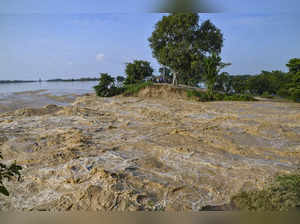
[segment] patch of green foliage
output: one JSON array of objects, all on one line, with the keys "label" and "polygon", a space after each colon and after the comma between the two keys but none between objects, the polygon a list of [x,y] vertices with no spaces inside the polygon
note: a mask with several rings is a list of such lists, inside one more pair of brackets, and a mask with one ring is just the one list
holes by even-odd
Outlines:
[{"label": "patch of green foliage", "polygon": [[271,99],[275,97],[268,92],[266,91],[262,93],[264,94],[260,95],[264,98],[266,98]]},{"label": "patch of green foliage", "polygon": [[212,101],[212,99],[206,92],[202,92],[194,90],[187,90],[186,93],[187,93],[187,97],[191,99],[203,102]]},{"label": "patch of green foliage", "polygon": [[97,86],[94,86],[95,91],[98,96],[103,97],[110,97],[115,96],[120,94],[124,91],[123,87],[117,87],[115,84],[115,78],[112,77],[106,73],[102,73],[100,78],[99,83]]},{"label": "patch of green foliage", "polygon": [[125,85],[124,90],[124,91],[123,95],[126,96],[131,96],[136,94],[141,90],[149,86],[152,86],[153,84],[153,83],[149,81],[147,82],[142,82],[134,84]]},{"label": "patch of green foliage", "polygon": [[124,81],[124,84],[127,85],[139,83],[145,80],[145,78],[152,76],[153,72],[153,68],[150,66],[150,62],[141,60],[134,60],[134,62],[132,63],[127,63],[126,66],[125,72],[127,77],[126,78]]},{"label": "patch of green foliage", "polygon": [[262,190],[256,190],[248,192],[242,192],[233,197],[231,201],[235,207],[242,210],[255,211],[286,211],[294,209],[300,207],[300,174],[294,174],[290,175],[286,175],[278,176],[271,184],[271,185]]},{"label": "patch of green foliage", "polygon": [[[11,177],[17,177],[19,181],[21,177],[20,170],[22,170],[22,167],[15,164],[15,163],[9,166],[5,165],[7,164],[0,163],[0,194],[2,194],[6,196],[9,196],[9,193],[7,189],[4,185],[3,181],[6,179],[9,181],[13,178]],[[3,158],[0,151],[0,159],[4,159]]]},{"label": "patch of green foliage", "polygon": [[255,101],[255,100],[252,96],[243,94],[234,94],[228,95],[230,94],[224,94],[216,92],[209,94],[207,92],[203,92],[195,90],[187,90],[186,92],[188,98],[203,102],[214,101]]},{"label": "patch of green foliage", "polygon": [[252,96],[245,94],[240,94],[242,95],[236,94],[232,94],[234,95],[225,95],[223,101],[255,101],[255,100]]}]

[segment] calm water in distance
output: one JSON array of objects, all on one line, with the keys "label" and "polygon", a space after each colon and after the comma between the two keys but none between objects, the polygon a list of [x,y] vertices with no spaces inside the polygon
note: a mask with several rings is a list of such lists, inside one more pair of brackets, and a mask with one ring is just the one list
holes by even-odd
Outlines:
[{"label": "calm water in distance", "polygon": [[93,86],[97,85],[99,81],[85,81],[83,82],[77,81],[75,82],[46,82],[24,83],[18,83],[4,84],[0,84],[0,97],[4,97],[12,94],[18,92],[32,91],[43,90],[47,90],[47,92],[52,94],[54,95],[77,94],[81,94],[90,93],[94,91]]}]

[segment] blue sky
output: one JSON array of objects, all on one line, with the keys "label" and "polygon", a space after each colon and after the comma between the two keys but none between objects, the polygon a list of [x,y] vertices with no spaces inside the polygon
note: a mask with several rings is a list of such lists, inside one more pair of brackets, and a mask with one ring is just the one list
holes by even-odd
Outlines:
[{"label": "blue sky", "polygon": [[[62,1],[12,0],[1,0],[0,7],[0,79],[35,79],[40,77],[46,79],[60,77],[62,78],[88,76],[96,76],[100,72],[107,72],[113,75],[120,75],[124,73],[125,63],[137,59],[149,60],[154,68],[158,68],[158,64],[152,56],[148,41],[155,24],[164,15],[157,13],[147,13],[156,1],[142,1],[132,0],[124,1],[116,0],[104,1],[100,0],[70,1],[66,0]],[[227,70],[232,74],[253,74],[258,73],[262,70],[286,70],[285,65],[291,57],[300,57],[300,31],[299,27],[300,15],[297,11],[300,7],[300,3],[294,0],[286,1],[276,0],[260,3],[256,0],[249,1],[227,0],[214,0],[225,10],[221,13],[212,13],[200,14],[201,21],[209,19],[222,30],[225,40],[222,55],[224,61],[233,63]]]}]

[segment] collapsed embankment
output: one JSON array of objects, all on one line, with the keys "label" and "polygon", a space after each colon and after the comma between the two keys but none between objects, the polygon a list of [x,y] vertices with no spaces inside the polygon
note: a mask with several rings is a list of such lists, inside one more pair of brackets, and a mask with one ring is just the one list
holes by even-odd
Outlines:
[{"label": "collapsed embankment", "polygon": [[78,98],[71,106],[61,107],[53,105],[38,109],[23,109],[0,115],[0,148],[7,163],[15,161],[23,167],[23,176],[21,184],[14,181],[5,184],[11,193],[9,197],[0,196],[0,209],[5,210],[45,210],[49,211],[100,210],[110,211],[115,210],[190,210],[197,211],[208,205],[222,205],[228,203],[231,196],[240,191],[261,188],[270,178],[279,173],[292,173],[298,168],[300,159],[300,105],[292,103],[257,102],[218,102],[202,103],[184,100],[186,96],[185,91],[168,87],[155,86],[139,91],[138,97],[125,97],[101,98],[91,95]]}]

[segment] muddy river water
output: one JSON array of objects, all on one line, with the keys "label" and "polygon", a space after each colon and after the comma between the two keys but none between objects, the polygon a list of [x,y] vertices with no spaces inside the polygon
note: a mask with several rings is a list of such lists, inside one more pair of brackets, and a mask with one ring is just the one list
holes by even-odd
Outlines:
[{"label": "muddy river water", "polygon": [[[8,197],[0,196],[0,209],[7,210],[79,211],[111,211],[158,210],[178,211],[187,210],[197,211],[208,205],[221,205],[229,202],[231,196],[241,191],[260,189],[273,177],[278,174],[295,172],[300,166],[300,104],[272,102],[212,102],[204,103],[172,98],[123,97],[103,98],[90,94],[78,98],[67,106],[51,105],[40,108],[27,108],[0,114],[0,148],[7,163],[15,161],[23,167],[21,184],[15,181],[5,183],[12,194]],[[35,92],[28,95],[41,96],[46,92]]]}]

